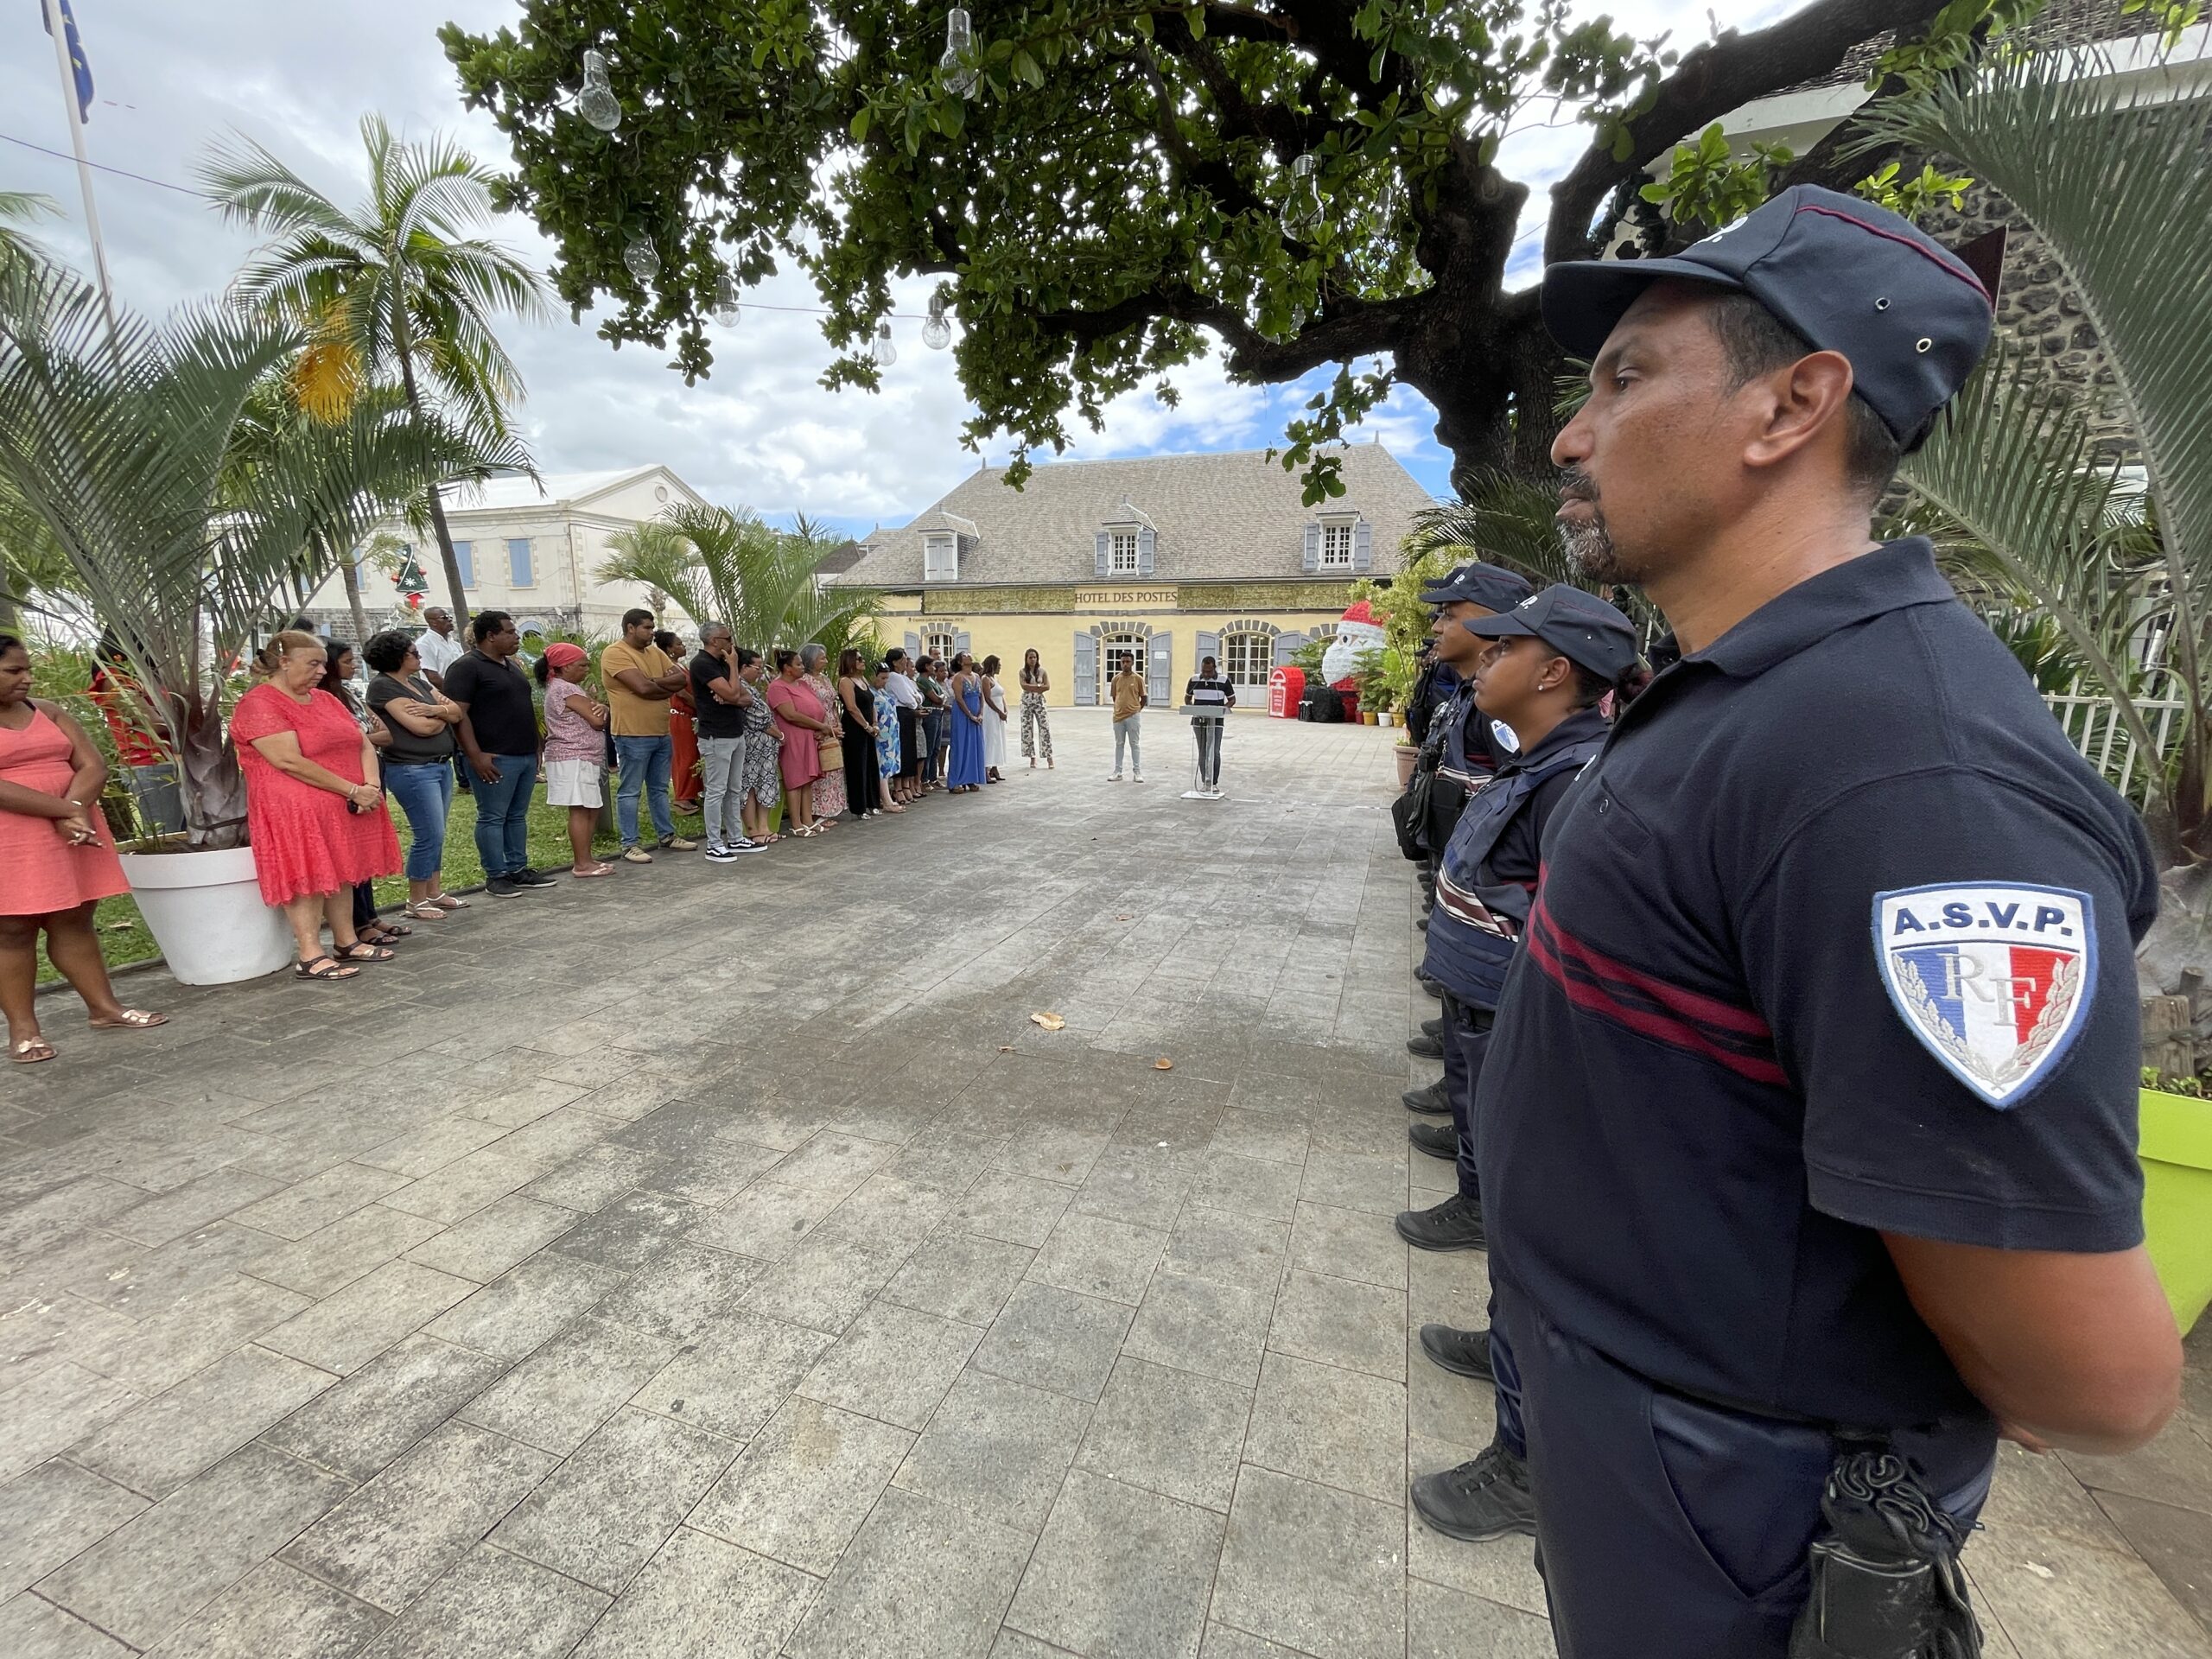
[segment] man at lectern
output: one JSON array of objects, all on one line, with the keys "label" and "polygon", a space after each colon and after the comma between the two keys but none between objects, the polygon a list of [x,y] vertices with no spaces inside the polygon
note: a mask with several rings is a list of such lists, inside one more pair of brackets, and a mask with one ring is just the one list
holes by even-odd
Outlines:
[{"label": "man at lectern", "polygon": [[[1236,707],[1235,690],[1228,680],[1217,675],[1216,658],[1209,655],[1202,659],[1198,674],[1186,682],[1185,703],[1195,707],[1217,706],[1225,710]],[[1216,720],[1198,719],[1193,721],[1198,749],[1201,786],[1208,790],[1218,790],[1223,724]]]}]

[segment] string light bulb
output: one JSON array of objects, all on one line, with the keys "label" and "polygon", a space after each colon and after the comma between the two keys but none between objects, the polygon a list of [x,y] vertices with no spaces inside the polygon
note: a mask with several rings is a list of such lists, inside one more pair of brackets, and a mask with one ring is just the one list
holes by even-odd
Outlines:
[{"label": "string light bulb", "polygon": [[973,97],[978,80],[970,15],[964,8],[955,6],[947,13],[946,47],[939,63],[939,80],[946,91],[963,99]]},{"label": "string light bulb", "polygon": [[1291,182],[1281,210],[1280,221],[1286,235],[1306,241],[1322,224],[1323,208],[1317,181],[1318,159],[1309,152],[1294,159],[1291,168]]},{"label": "string light bulb", "polygon": [[578,111],[589,124],[604,132],[612,132],[619,127],[621,117],[620,103],[613,92],[604,57],[597,50],[587,50],[582,56],[582,83],[577,102]]},{"label": "string light bulb", "polygon": [[871,357],[879,368],[890,368],[897,360],[897,353],[888,321],[877,325],[871,347]]},{"label": "string light bulb", "polygon": [[740,320],[741,308],[738,283],[731,273],[724,270],[718,277],[712,313],[715,321],[726,327],[736,326]]},{"label": "string light bulb", "polygon": [[642,235],[634,235],[629,240],[624,254],[624,264],[633,276],[641,283],[650,283],[659,273],[661,267],[659,256],[650,240]]},{"label": "string light bulb", "polygon": [[945,302],[943,294],[932,294],[929,302],[928,315],[921,332],[925,346],[932,350],[944,350],[950,344],[952,331],[945,314]]}]

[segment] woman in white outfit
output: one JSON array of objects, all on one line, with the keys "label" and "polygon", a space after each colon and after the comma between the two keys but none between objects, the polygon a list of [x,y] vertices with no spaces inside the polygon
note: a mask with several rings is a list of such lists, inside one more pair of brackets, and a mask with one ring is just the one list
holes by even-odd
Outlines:
[{"label": "woman in white outfit", "polygon": [[1007,753],[1008,704],[999,682],[1000,660],[995,654],[983,660],[982,684],[985,705],[983,722],[984,757],[987,782],[1003,782],[1001,768]]}]

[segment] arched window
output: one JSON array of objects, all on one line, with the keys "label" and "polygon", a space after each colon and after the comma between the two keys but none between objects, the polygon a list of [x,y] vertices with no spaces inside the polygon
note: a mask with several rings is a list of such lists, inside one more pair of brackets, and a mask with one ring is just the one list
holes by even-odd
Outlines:
[{"label": "arched window", "polygon": [[932,630],[924,633],[921,645],[925,655],[950,661],[957,651],[957,635],[952,630]]},{"label": "arched window", "polygon": [[1125,671],[1134,671],[1142,676],[1146,671],[1145,640],[1135,632],[1115,632],[1103,635],[1101,639],[1101,701],[1106,701],[1105,691],[1117,676]]},{"label": "arched window", "polygon": [[1227,632],[1222,639],[1222,672],[1240,691],[1266,688],[1273,665],[1274,636],[1266,633],[1249,631]]}]

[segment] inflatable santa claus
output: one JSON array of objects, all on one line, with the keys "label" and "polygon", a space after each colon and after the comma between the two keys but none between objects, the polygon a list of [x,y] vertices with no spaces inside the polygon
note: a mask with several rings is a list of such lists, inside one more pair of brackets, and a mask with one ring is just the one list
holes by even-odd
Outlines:
[{"label": "inflatable santa claus", "polygon": [[1386,635],[1383,627],[1376,622],[1368,602],[1363,600],[1344,610],[1337,630],[1321,660],[1324,683],[1337,690],[1350,690],[1353,675],[1363,656],[1383,648]]}]

